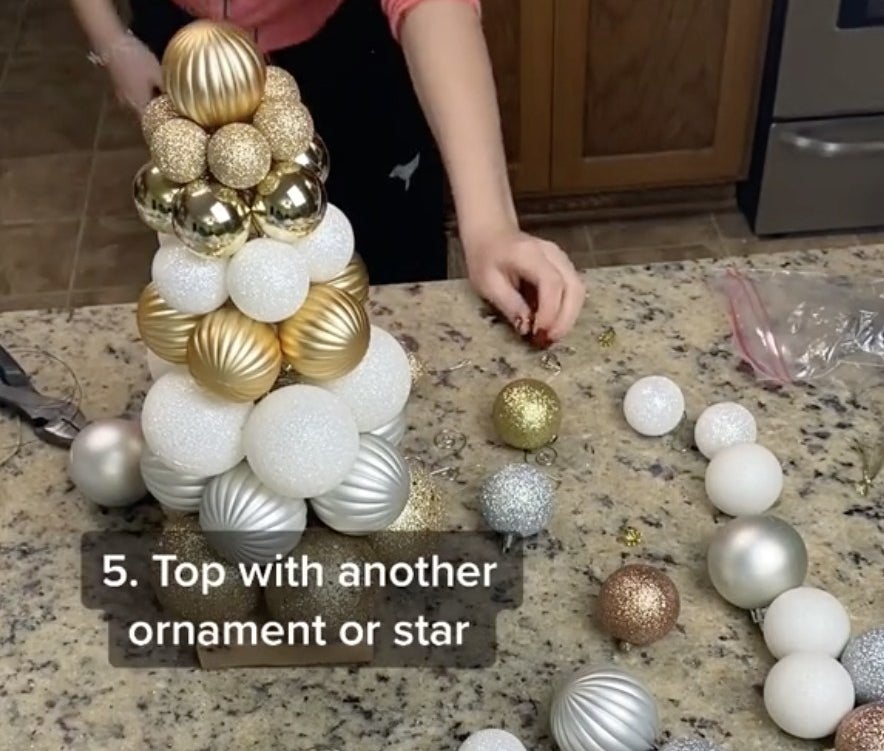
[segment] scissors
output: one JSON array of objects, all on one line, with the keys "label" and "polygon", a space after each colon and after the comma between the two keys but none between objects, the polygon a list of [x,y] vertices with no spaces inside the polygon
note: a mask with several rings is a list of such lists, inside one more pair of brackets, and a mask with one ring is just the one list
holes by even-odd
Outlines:
[{"label": "scissors", "polygon": [[63,447],[69,447],[78,433],[85,427],[88,421],[76,405],[68,401],[46,396],[38,392],[33,385],[29,376],[7,350],[0,346],[0,406],[4,406],[12,410],[30,423],[37,437],[48,444]]}]

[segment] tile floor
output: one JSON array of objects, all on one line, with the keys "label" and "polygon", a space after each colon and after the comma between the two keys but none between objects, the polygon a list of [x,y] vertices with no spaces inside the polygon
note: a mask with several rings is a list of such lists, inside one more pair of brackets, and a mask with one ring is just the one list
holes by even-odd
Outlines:
[{"label": "tile floor", "polygon": [[[137,168],[146,160],[146,152],[135,120],[114,102],[103,73],[85,61],[86,45],[66,0],[0,0],[0,310],[134,301],[147,278],[156,238],[139,223],[130,202],[130,182]],[[544,228],[539,233],[563,246],[581,267],[740,254],[812,246],[845,246],[858,242],[855,235],[764,241],[753,238],[744,220],[735,213]],[[464,268],[456,242],[452,243],[451,276],[461,276]]]}]

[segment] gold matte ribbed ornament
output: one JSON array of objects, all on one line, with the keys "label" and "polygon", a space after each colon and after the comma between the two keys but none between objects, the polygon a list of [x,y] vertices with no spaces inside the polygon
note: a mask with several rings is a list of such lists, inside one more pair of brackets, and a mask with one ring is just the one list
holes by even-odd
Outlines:
[{"label": "gold matte ribbed ornament", "polygon": [[326,283],[327,284],[348,293],[358,301],[363,304],[367,303],[369,295],[369,280],[368,271],[363,259],[355,252],[350,262],[341,274]]},{"label": "gold matte ribbed ornament", "polygon": [[312,286],[305,301],[296,314],[279,325],[279,334],[283,357],[302,375],[308,378],[321,381],[338,378],[352,371],[361,361],[367,352],[370,336],[369,320],[364,306],[347,293],[327,285],[317,284]]},{"label": "gold matte ribbed ornament", "polygon": [[196,327],[188,344],[187,361],[191,374],[198,383],[225,399],[241,402],[255,401],[270,391],[280,373],[281,353],[275,329],[271,324],[256,322],[233,307],[226,307],[207,314]]},{"label": "gold matte ribbed ornament", "polygon": [[142,221],[151,229],[159,233],[173,234],[172,219],[175,200],[182,189],[181,185],[168,180],[153,163],[149,162],[140,169],[133,180],[133,198],[137,212]]},{"label": "gold matte ribbed ornament", "polygon": [[154,133],[158,127],[168,121],[180,117],[174,108],[169,98],[165,95],[160,95],[151,100],[146,106],[141,117],[141,125],[146,144],[150,145]]},{"label": "gold matte ribbed ornament", "polygon": [[214,128],[234,122],[250,120],[258,107],[264,92],[266,73],[265,62],[254,42],[246,33],[229,24],[200,19],[184,27],[170,41],[163,56],[162,64],[165,92],[180,114],[207,128]]},{"label": "gold matte ribbed ornament", "polygon": [[160,358],[170,363],[185,363],[187,359],[187,343],[202,316],[182,313],[171,308],[159,295],[155,285],[152,281],[144,289],[138,300],[136,318],[138,329],[144,344]]},{"label": "gold matte ribbed ornament", "polygon": [[293,160],[294,164],[300,167],[316,174],[324,183],[327,179],[330,172],[330,155],[326,145],[317,132],[315,134],[308,148]]},{"label": "gold matte ribbed ornament", "polygon": [[207,149],[207,159],[209,168],[215,178],[226,186],[236,189],[245,189],[253,187],[259,183],[268,175],[272,162],[270,146],[265,137],[253,126],[242,123],[234,123],[222,127],[210,138]]},{"label": "gold matte ribbed ornament", "polygon": [[275,160],[285,162],[294,160],[309,148],[315,133],[312,117],[304,105],[289,99],[268,99],[263,102],[255,113],[253,123],[268,139]]},{"label": "gold matte ribbed ornament", "polygon": [[173,233],[189,248],[197,254],[217,258],[227,257],[238,251],[248,240],[250,227],[248,206],[236,191],[213,181],[199,180],[184,187],[175,200],[173,215]]},{"label": "gold matte ribbed ornament", "polygon": [[492,412],[493,422],[500,440],[513,447],[525,450],[536,450],[552,442],[557,436],[561,425],[562,413],[560,401],[555,391],[546,383],[533,379],[520,379],[506,385],[499,393],[494,403]]},{"label": "gold matte ribbed ornament", "polygon": [[175,118],[158,126],[151,139],[150,148],[152,160],[164,176],[177,183],[187,183],[200,177],[205,173],[207,166],[206,150],[209,138],[207,133],[197,124],[182,118]]},{"label": "gold matte ribbed ornament", "polygon": [[264,91],[264,100],[270,100],[281,99],[296,102],[300,102],[300,92],[294,76],[284,69],[277,66],[267,66],[266,73],[266,79]]},{"label": "gold matte ribbed ornament", "polygon": [[835,739],[835,751],[884,751],[884,701],[872,704],[868,704],[855,709],[844,718],[839,725]]},{"label": "gold matte ribbed ornament", "polygon": [[253,220],[258,230],[266,236],[284,242],[292,242],[311,233],[324,218],[327,207],[327,199],[324,185],[316,174],[291,164],[276,165],[257,187],[251,208]]},{"label": "gold matte ribbed ornament", "polygon": [[662,638],[675,626],[680,610],[680,598],[677,588],[668,576],[656,568],[642,564],[629,564],[614,572],[603,584],[596,603],[596,613],[600,627],[624,645],[645,646]]}]

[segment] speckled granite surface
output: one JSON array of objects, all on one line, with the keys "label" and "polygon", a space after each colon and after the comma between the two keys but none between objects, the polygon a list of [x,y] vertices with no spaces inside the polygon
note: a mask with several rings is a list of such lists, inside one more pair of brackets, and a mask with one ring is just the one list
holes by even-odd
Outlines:
[{"label": "speckled granite surface", "polygon": [[[236,751],[322,748],[399,751],[453,751],[468,733],[484,727],[504,727],[520,736],[531,751],[551,749],[546,719],[552,683],[559,674],[587,663],[615,660],[645,680],[658,697],[664,729],[673,735],[697,731],[735,751],[819,749],[826,745],[782,737],[765,717],[759,688],[772,661],[747,617],[719,600],[705,577],[704,552],[709,533],[720,523],[703,497],[704,460],[696,452],[680,453],[665,440],[642,440],[625,427],[619,409],[621,396],[635,376],[664,372],[681,383],[693,416],[707,403],[732,398],[754,410],[761,437],[783,460],[788,480],[777,513],[797,525],[811,550],[810,582],[833,591],[849,609],[856,631],[884,620],[884,479],[863,499],[854,486],[861,470],[851,442],[875,432],[880,421],[870,399],[839,386],[766,390],[738,367],[729,347],[726,320],[704,283],[711,264],[691,264],[610,269],[592,273],[590,303],[562,361],[563,371],[551,380],[569,409],[552,473],[562,482],[551,529],[528,548],[524,605],[499,619],[501,649],[496,667],[485,671],[338,669],[205,672],[190,670],[125,670],[108,667],[105,623],[80,603],[78,545],[82,531],[132,525],[154,511],[146,503],[124,512],[100,513],[67,486],[64,452],[30,441],[0,468],[0,748],[17,749]],[[550,377],[536,354],[517,343],[503,326],[492,323],[460,282],[374,292],[374,321],[414,340],[434,368],[442,370],[468,358],[472,364],[425,384],[412,399],[406,449],[440,467],[458,467],[457,479],[442,482],[454,518],[465,527],[476,525],[475,490],[483,474],[520,455],[494,445],[487,416],[495,392],[513,376]],[[93,419],[137,408],[147,383],[144,352],[136,337],[131,307],[103,307],[66,314],[36,313],[0,315],[0,341],[40,371],[39,382],[61,389],[66,379],[62,366],[25,349],[36,348],[62,358],[74,369],[84,389],[83,410]],[[678,629],[656,646],[622,655],[592,624],[591,611],[601,580],[626,560],[647,560],[664,566],[680,588],[683,604]],[[789,265],[866,276],[882,270],[884,247],[751,259],[756,266]],[[432,438],[443,427],[466,433],[468,445],[455,457],[436,449]],[[627,550],[617,538],[624,522],[643,531],[644,544]],[[615,346],[603,350],[596,337],[608,325],[618,332]],[[12,441],[15,426],[3,421],[0,450]]]}]

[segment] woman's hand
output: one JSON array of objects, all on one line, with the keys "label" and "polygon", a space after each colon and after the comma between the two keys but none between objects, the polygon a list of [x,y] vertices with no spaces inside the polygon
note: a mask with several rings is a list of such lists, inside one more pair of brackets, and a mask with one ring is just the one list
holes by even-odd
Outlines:
[{"label": "woman's hand", "polygon": [[[586,298],[585,283],[565,253],[555,244],[516,230],[507,230],[480,239],[464,240],[464,249],[470,281],[477,292],[500,311],[521,335],[544,333],[548,340],[555,342],[563,338],[575,324]],[[521,291],[525,282],[537,289],[537,310],[533,310]]]},{"label": "woman's hand", "polygon": [[150,49],[136,37],[128,33],[124,34],[105,46],[99,53],[103,63],[109,72],[118,100],[131,108],[139,115],[162,88],[162,73],[160,63]]}]

